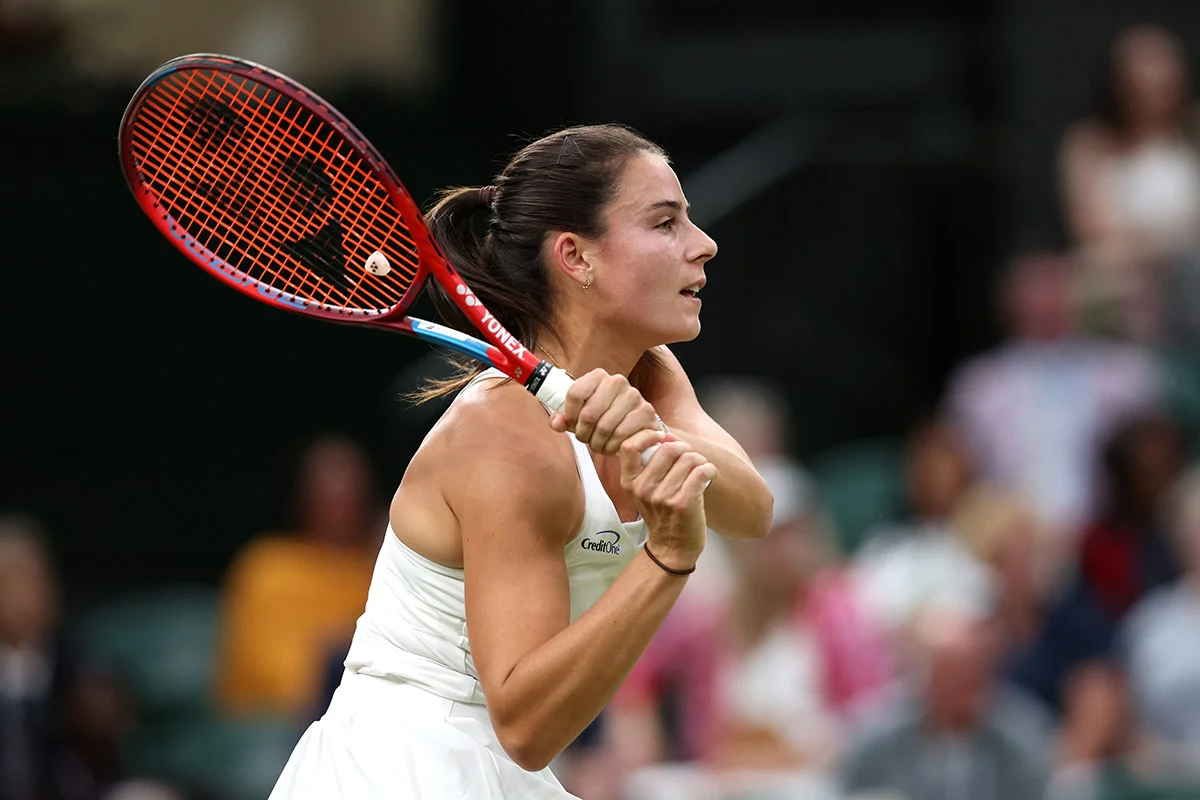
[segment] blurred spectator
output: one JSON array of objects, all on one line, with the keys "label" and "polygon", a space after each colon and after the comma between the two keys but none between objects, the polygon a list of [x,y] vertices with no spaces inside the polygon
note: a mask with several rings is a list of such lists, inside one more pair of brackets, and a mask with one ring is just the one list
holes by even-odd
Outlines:
[{"label": "blurred spectator", "polygon": [[31,800],[49,793],[52,765],[61,747],[61,708],[67,675],[63,674],[74,666],[58,649],[58,597],[36,521],[22,517],[9,517],[0,522],[0,703],[0,796],[6,800]]},{"label": "blurred spectator", "polygon": [[221,629],[222,644],[217,669],[217,699],[220,709],[233,714],[256,713],[280,714],[307,721],[321,690],[329,652],[346,645],[363,610],[380,539],[373,527],[379,518],[372,497],[372,478],[365,454],[356,444],[341,438],[324,438],[312,444],[303,456],[296,495],[300,524],[295,532],[263,534],[246,546],[231,565],[224,584]]},{"label": "blurred spectator", "polygon": [[[350,635],[329,645],[326,649],[326,654],[319,678],[317,694],[313,697],[307,718],[314,721],[320,719],[328,708],[345,672],[345,659],[353,637]],[[390,509],[385,507],[381,511],[372,531],[382,532],[370,546],[377,551],[390,523]]]},{"label": "blurred spectator", "polygon": [[1154,745],[1153,758],[1162,768],[1189,773],[1192,778],[1200,778],[1200,468],[1193,468],[1177,483],[1168,506],[1167,519],[1184,572],[1183,579],[1146,597],[1130,612],[1123,629],[1122,650],[1136,717]]},{"label": "blurred spectator", "polygon": [[1005,659],[1018,657],[1034,644],[1041,627],[1050,589],[1050,554],[1046,534],[1032,510],[1012,492],[981,486],[972,490],[959,507],[952,524],[954,530],[977,557],[991,568],[995,589],[995,621]]},{"label": "blurred spectator", "polygon": [[1144,341],[1160,333],[1160,274],[1195,248],[1200,227],[1200,118],[1192,99],[1183,44],[1172,32],[1152,25],[1136,25],[1123,29],[1114,40],[1101,82],[1101,91],[1091,115],[1073,125],[1062,139],[1060,173],[1067,223],[1080,249],[1090,304],[1109,304],[1116,313],[1116,330]]},{"label": "blurred spectator", "polygon": [[991,624],[982,617],[943,607],[922,609],[914,628],[914,661],[908,665],[906,696],[878,716],[868,720],[841,768],[842,789],[851,797],[886,796],[886,791],[911,800],[1003,800],[1042,797],[1047,781],[1048,721],[1038,706],[998,680],[997,641]]},{"label": "blurred spectator", "polygon": [[872,534],[855,558],[854,575],[868,612],[899,643],[919,609],[931,604],[959,607],[983,613],[994,603],[992,582],[986,565],[973,554],[952,527],[955,514],[974,483],[972,465],[964,443],[954,427],[941,420],[923,423],[910,435],[906,452],[906,488],[912,517],[902,524],[885,527]]},{"label": "blurred spectator", "polygon": [[1137,751],[1139,737],[1130,710],[1128,694],[1124,676],[1116,665],[1103,661],[1094,661],[1082,665],[1071,672],[1063,685],[1064,705],[1071,709],[1059,732],[1055,756],[1055,763],[1048,795],[1051,800],[1096,800],[1105,796],[1108,770],[1112,765],[1125,761],[1131,762]]},{"label": "blurred spectator", "polygon": [[120,688],[100,674],[87,670],[61,630],[59,622],[60,598],[54,570],[36,521],[23,515],[0,518],[0,800],[95,800],[125,777],[117,746],[131,721],[131,710]]},{"label": "blurred spectator", "polygon": [[[801,467],[791,454],[791,412],[784,397],[774,388],[760,379],[747,376],[720,376],[703,381],[697,388],[698,396],[706,412],[741,445],[755,466],[768,482],[775,480],[783,486],[801,473]],[[734,580],[728,542],[720,535],[710,534],[696,573],[690,578],[685,591],[690,600],[722,604],[726,601]]]},{"label": "blurred spectator", "polygon": [[1177,430],[1168,420],[1155,414],[1144,414],[1125,423],[1104,447],[1104,462],[1109,488],[1105,510],[1084,530],[1075,574],[1047,612],[1046,621],[1037,641],[1020,663],[1014,665],[1014,678],[1052,706],[1061,708],[1069,727],[1078,709],[1071,706],[1063,692],[1067,678],[1087,662],[1111,659],[1119,625],[1134,604],[1146,594],[1173,581],[1177,574],[1176,561],[1160,528],[1159,511],[1184,462]]},{"label": "blurred spectator", "polygon": [[1122,419],[1158,400],[1159,379],[1155,368],[1143,353],[1131,347],[1079,338],[1073,323],[1071,307],[1071,262],[1056,254],[1026,254],[1016,259],[1005,273],[999,300],[1009,339],[994,350],[970,360],[952,377],[946,399],[948,412],[965,433],[984,482],[1014,491],[1030,502],[1064,554],[1069,553],[1078,528],[1096,511],[1097,456],[1100,445]]},{"label": "blurred spectator", "polygon": [[696,390],[704,408],[743,448],[758,467],[768,467],[778,463],[794,463],[791,453],[791,413],[783,396],[759,378],[744,376],[722,376],[702,381]]},{"label": "blurred spectator", "polygon": [[1132,419],[1120,428],[1104,450],[1104,460],[1110,488],[1106,512],[1084,530],[1080,558],[1081,575],[1094,589],[1105,609],[1114,616],[1121,616],[1145,593],[1174,579],[1177,573],[1176,558],[1162,529],[1161,510],[1171,487],[1184,467],[1184,455],[1178,431],[1172,422],[1165,417],[1150,413]]},{"label": "blurred spectator", "polygon": [[878,695],[888,678],[885,646],[860,612],[853,590],[833,565],[833,545],[811,500],[803,473],[795,472],[787,482],[779,472],[770,481],[776,499],[772,532],[761,541],[728,541],[735,586],[722,609],[679,602],[607,711],[611,757],[608,762],[632,773],[623,797],[652,798],[718,796],[727,791],[763,791],[783,785],[812,787],[837,755],[843,728],[858,708]]}]

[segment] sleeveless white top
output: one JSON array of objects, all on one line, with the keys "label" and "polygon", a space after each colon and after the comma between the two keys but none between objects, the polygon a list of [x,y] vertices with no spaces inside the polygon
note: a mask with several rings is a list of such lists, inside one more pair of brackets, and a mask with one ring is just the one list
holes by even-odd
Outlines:
[{"label": "sleeveless white top", "polygon": [[1144,144],[1134,151],[1112,159],[1104,177],[1104,186],[1111,196],[1122,223],[1152,235],[1160,242],[1170,245],[1186,245],[1194,241],[1196,228],[1200,221],[1200,156],[1192,146],[1181,139],[1165,138]]},{"label": "sleeveless white top", "polygon": [[[463,570],[440,565],[413,551],[398,538],[389,524],[376,564],[365,610],[359,621],[345,664],[350,671],[412,683],[437,695],[457,702],[483,704],[484,698],[473,661],[466,621]],[[643,520],[623,524],[597,473],[588,449],[568,432],[573,448],[576,468],[582,484],[585,505],[582,523],[564,548],[570,593],[570,619],[572,623],[598,600],[646,542],[647,530]],[[504,377],[497,369],[487,369],[471,382]]]}]

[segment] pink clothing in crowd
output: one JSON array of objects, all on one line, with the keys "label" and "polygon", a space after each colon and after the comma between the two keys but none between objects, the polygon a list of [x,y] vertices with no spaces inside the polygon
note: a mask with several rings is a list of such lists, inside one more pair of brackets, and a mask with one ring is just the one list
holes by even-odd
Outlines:
[{"label": "pink clothing in crowd", "polygon": [[[704,760],[712,756],[724,723],[738,711],[725,707],[732,678],[747,661],[758,660],[754,673],[763,674],[761,657],[789,651],[786,647],[764,653],[727,653],[728,610],[697,602],[682,602],[677,604],[613,701],[615,709],[658,705],[671,690],[678,696],[678,751],[668,756],[686,760]],[[867,621],[849,580],[832,570],[817,578],[800,599],[790,620],[782,621],[788,636],[813,655],[810,670],[802,667],[786,673],[794,677],[796,686],[757,687],[784,705],[773,710],[786,716],[811,717],[816,709],[818,726],[825,722],[836,727],[849,720],[858,705],[882,690],[890,676],[890,660],[884,637]],[[791,719],[791,723],[813,727],[813,719]],[[791,664],[774,665],[787,669]]]}]

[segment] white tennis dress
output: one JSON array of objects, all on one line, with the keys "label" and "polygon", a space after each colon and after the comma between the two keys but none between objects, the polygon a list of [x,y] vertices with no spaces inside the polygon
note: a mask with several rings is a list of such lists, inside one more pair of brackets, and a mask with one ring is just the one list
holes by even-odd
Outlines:
[{"label": "white tennis dress", "polygon": [[[564,800],[572,798],[548,768],[533,773],[520,768],[503,750],[492,727],[472,657],[465,612],[463,571],[431,562],[403,544],[389,526],[376,565],[364,614],[360,618],[345,664],[346,670],[324,716],[310,726],[295,748],[269,800],[481,800],[493,798]],[[586,446],[571,438],[585,499],[583,523],[565,547],[572,622],[598,600],[646,541],[645,522],[622,523],[600,480]],[[504,376],[490,369],[475,380]]]}]

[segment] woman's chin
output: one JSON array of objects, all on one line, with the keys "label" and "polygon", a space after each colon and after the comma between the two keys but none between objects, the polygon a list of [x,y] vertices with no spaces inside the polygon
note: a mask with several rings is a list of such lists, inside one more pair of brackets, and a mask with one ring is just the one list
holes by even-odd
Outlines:
[{"label": "woman's chin", "polygon": [[698,337],[701,327],[697,314],[688,319],[674,320],[675,324],[667,325],[662,324],[663,320],[656,320],[659,324],[645,327],[627,322],[619,324],[617,328],[625,340],[631,342],[639,340],[647,345],[643,349],[651,349],[652,347],[692,341]]},{"label": "woman's chin", "polygon": [[701,326],[698,316],[686,323],[677,327],[662,344],[671,344],[691,341],[697,338],[701,331]]}]

